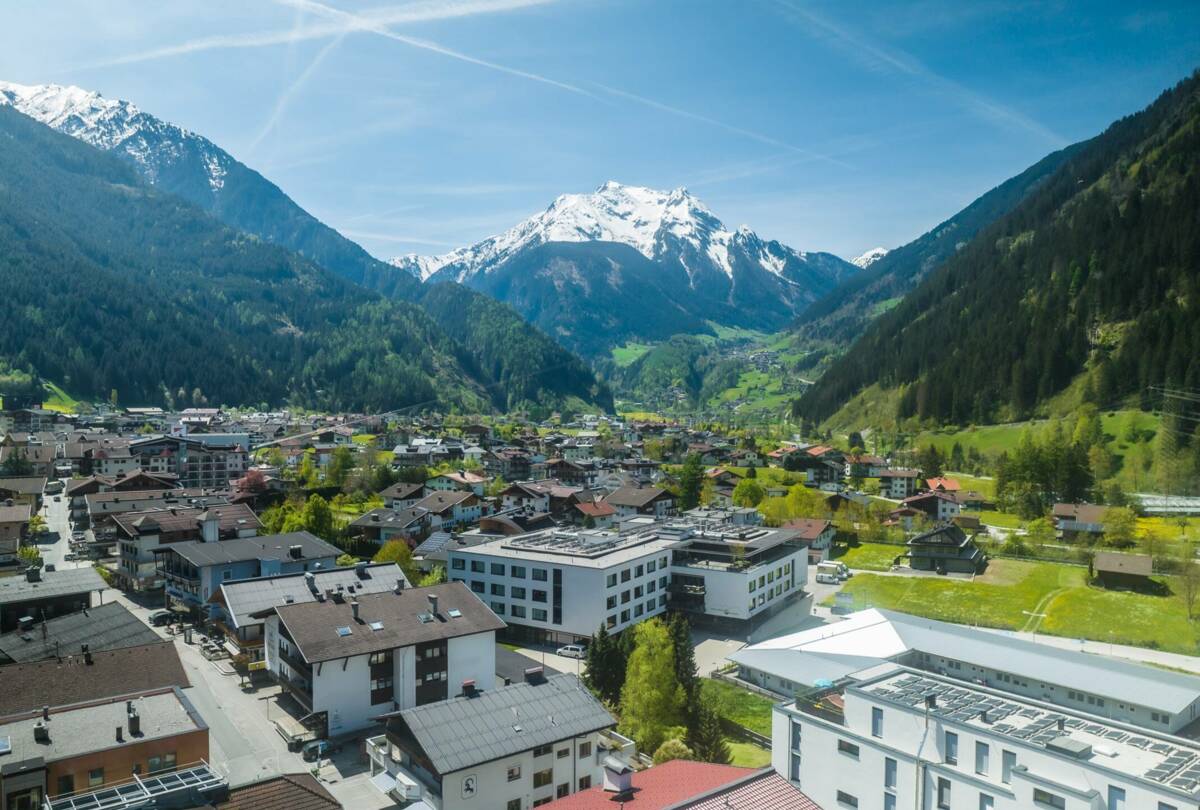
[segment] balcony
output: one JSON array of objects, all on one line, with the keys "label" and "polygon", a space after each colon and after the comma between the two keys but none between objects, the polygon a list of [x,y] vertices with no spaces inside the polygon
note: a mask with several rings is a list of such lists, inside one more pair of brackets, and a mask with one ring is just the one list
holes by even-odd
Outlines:
[{"label": "balcony", "polygon": [[796,695],[795,708],[802,713],[825,720],[840,726],[845,726],[845,704],[841,687],[826,688],[813,690]]},{"label": "balcony", "polygon": [[366,751],[370,762],[371,782],[382,793],[390,798],[405,804],[421,801],[435,810],[441,810],[442,802],[440,791],[433,785],[411,772],[397,756],[399,752],[389,741],[385,734],[366,739]]}]

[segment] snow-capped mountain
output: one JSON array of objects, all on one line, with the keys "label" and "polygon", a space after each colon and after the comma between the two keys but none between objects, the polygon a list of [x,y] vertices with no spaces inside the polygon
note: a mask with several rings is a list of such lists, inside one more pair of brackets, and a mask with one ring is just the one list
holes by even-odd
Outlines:
[{"label": "snow-capped mountain", "polygon": [[859,256],[849,261],[860,269],[865,269],[889,253],[889,249],[882,247],[877,247],[867,251]]},{"label": "snow-capped mountain", "polygon": [[426,282],[456,281],[486,292],[514,306],[528,318],[575,349],[591,354],[603,352],[629,338],[662,339],[678,332],[709,331],[711,324],[776,329],[857,268],[830,253],[800,252],[773,240],[764,240],[747,227],[731,230],[707,207],[684,188],[663,191],[609,181],[591,193],[561,195],[547,209],[499,235],[440,256],[401,256],[390,262]]}]

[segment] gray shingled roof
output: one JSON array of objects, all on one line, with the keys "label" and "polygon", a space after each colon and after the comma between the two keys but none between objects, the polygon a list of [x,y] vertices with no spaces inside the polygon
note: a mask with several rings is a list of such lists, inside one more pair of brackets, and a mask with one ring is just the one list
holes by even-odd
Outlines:
[{"label": "gray shingled roof", "polygon": [[108,587],[93,567],[41,571],[41,579],[37,582],[29,582],[25,576],[0,577],[0,605],[11,603],[18,603],[103,590]]},{"label": "gray shingled roof", "polygon": [[540,684],[521,683],[481,693],[471,698],[461,697],[404,710],[388,716],[398,719],[407,727],[439,773],[443,775],[556,742],[614,726],[616,720],[573,674],[552,675]]},{"label": "gray shingled roof", "polygon": [[156,551],[173,551],[192,564],[199,567],[251,560],[289,560],[291,545],[301,546],[301,559],[309,559],[340,556],[341,551],[337,548],[306,531],[283,534],[224,540],[219,542],[190,541],[179,543],[173,543],[158,547]]},{"label": "gray shingled roof", "polygon": [[[503,629],[506,625],[462,582],[451,582],[424,588],[407,588],[399,594],[391,592],[364,595],[356,598],[359,605],[359,618],[354,620],[350,594],[341,602],[329,600],[280,606],[274,610],[306,662],[313,663],[413,645],[430,641],[464,636]],[[429,612],[429,594],[439,597],[438,614],[431,622],[420,619]],[[350,635],[338,635],[338,627],[349,627]],[[370,625],[376,622],[383,623],[379,630],[372,629]]]},{"label": "gray shingled roof", "polygon": [[92,652],[157,643],[161,641],[160,637],[139,618],[118,602],[112,602],[100,606],[40,622],[28,631],[16,631],[0,635],[0,661],[25,662],[37,661],[62,655],[80,654],[82,644],[86,643]]},{"label": "gray shingled roof", "polygon": [[[235,627],[262,623],[251,615],[287,603],[288,597],[294,603],[313,602],[316,598],[309,588],[305,574],[299,573],[224,582],[212,601],[224,600],[226,611],[232,618]],[[353,596],[388,591],[394,587],[397,579],[403,578],[409,584],[399,566],[393,562],[367,565],[364,570],[365,576],[360,576],[356,567],[334,568],[312,572],[318,590],[335,589],[341,584]]]}]

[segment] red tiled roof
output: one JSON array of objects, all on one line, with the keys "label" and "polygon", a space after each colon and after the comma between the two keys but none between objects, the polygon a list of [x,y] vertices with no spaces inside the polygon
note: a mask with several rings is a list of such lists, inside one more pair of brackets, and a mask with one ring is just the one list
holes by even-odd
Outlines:
[{"label": "red tiled roof", "polygon": [[829,520],[810,518],[799,518],[786,521],[780,528],[791,529],[797,531],[801,539],[812,541],[817,539],[831,524]]},{"label": "red tiled roof", "polygon": [[547,810],[614,810],[618,807],[628,810],[724,810],[732,806],[742,810],[822,810],[818,805],[769,768],[761,770],[681,760],[675,760],[633,774],[633,795],[623,802],[615,801],[614,794],[598,786],[544,805]]},{"label": "red tiled roof", "polygon": [[586,516],[599,517],[605,517],[615,515],[616,511],[611,505],[602,501],[594,502],[579,503],[575,504],[575,508],[580,512]]},{"label": "red tiled roof", "polygon": [[944,477],[934,477],[927,479],[928,488],[932,490],[940,489],[950,492],[960,490],[960,484],[956,479]]}]

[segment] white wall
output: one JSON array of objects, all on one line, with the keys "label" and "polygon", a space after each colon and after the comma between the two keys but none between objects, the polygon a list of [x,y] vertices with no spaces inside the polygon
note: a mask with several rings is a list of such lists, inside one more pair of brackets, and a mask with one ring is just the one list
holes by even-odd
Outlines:
[{"label": "white wall", "polygon": [[[554,745],[548,755],[534,758],[532,750],[445,775],[442,784],[442,810],[505,810],[510,799],[522,799],[522,810],[528,810],[536,800],[555,797],[557,786],[568,783],[570,793],[578,792],[579,777],[590,776],[593,787],[602,783],[602,769],[599,762],[598,733],[593,733],[579,738],[564,740]],[[535,790],[533,786],[533,773],[551,768],[554,775],[550,784]],[[474,777],[476,790],[473,796],[464,798],[462,794],[464,779]],[[511,766],[520,766],[520,777],[510,783],[506,777]],[[580,743],[590,743],[590,753],[584,758],[579,757]],[[558,752],[567,750],[567,756],[559,759]]]},{"label": "white wall", "polygon": [[[494,688],[496,663],[495,644],[495,631],[491,631],[452,639],[448,643],[447,655],[448,691],[450,698],[461,694],[461,687],[464,680],[475,679],[477,689],[488,690]],[[406,704],[404,708],[415,704]]]}]

